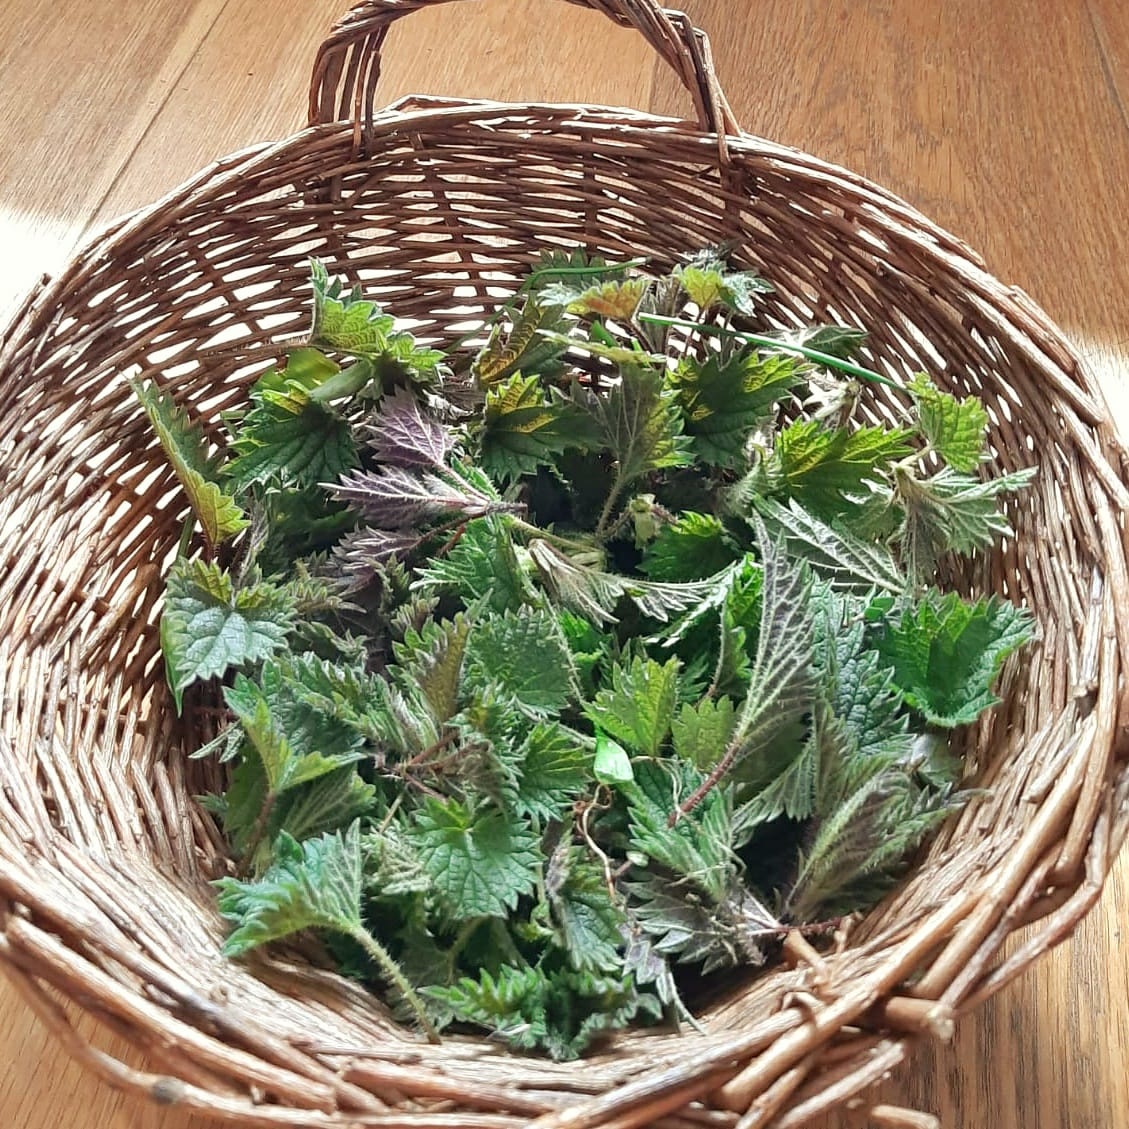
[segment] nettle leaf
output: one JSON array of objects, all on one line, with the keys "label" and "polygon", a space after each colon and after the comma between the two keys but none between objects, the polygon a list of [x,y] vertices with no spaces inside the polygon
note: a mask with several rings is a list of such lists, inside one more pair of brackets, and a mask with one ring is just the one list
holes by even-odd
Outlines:
[{"label": "nettle leaf", "polygon": [[601,784],[618,785],[630,782],[635,778],[630,756],[622,746],[604,733],[597,730],[593,774]]},{"label": "nettle leaf", "polygon": [[461,613],[452,619],[439,622],[429,619],[420,632],[408,629],[402,642],[394,644],[393,651],[398,665],[395,674],[402,687],[416,693],[428,706],[437,722],[446,722],[457,713],[461,696],[463,663],[472,626],[469,618]]},{"label": "nettle leaf", "polygon": [[822,691],[832,715],[842,727],[853,757],[908,762],[913,739],[909,729],[909,719],[890,664],[873,645],[866,614],[871,602],[825,594],[815,601],[817,637],[816,659]]},{"label": "nettle leaf", "polygon": [[545,884],[548,906],[558,945],[564,950],[571,966],[579,971],[617,973],[622,967],[624,958],[620,955],[626,918],[622,908],[609,890],[602,868],[587,859],[579,848],[566,845],[554,853],[546,869]]},{"label": "nettle leaf", "polygon": [[931,590],[917,605],[904,611],[899,621],[886,625],[877,640],[877,649],[894,671],[894,679],[906,703],[922,713],[928,723],[949,728],[971,724],[984,710],[999,702],[991,689],[1006,658],[1032,638],[1033,630],[1030,612],[993,597],[967,604],[956,592],[942,596]]},{"label": "nettle leaf", "polygon": [[187,413],[153,383],[144,385],[132,380],[131,386],[146,414],[202,528],[207,544],[214,546],[233,536],[248,526],[248,519],[235,500],[220,487],[219,480],[223,459],[222,454],[210,453],[208,443],[200,425],[189,421]]},{"label": "nettle leaf", "polygon": [[626,664],[616,663],[611,670],[611,686],[599,691],[594,700],[584,707],[585,715],[599,728],[645,756],[656,757],[669,734],[676,704],[679,661],[676,657],[664,664],[638,657]]},{"label": "nettle leaf", "polygon": [[538,722],[530,731],[521,746],[516,759],[520,767],[516,801],[518,813],[531,815],[543,821],[558,819],[590,782],[593,774],[593,754],[581,742],[578,735],[561,724],[553,722]]},{"label": "nettle leaf", "polygon": [[671,722],[673,748],[676,755],[699,770],[707,772],[721,759],[729,745],[736,726],[736,710],[733,702],[727,695],[714,699],[706,698],[695,704],[685,703]]},{"label": "nettle leaf", "polygon": [[675,393],[663,373],[655,368],[628,363],[621,368],[619,381],[603,395],[575,393],[577,402],[595,420],[602,442],[618,462],[617,480],[624,487],[650,471],[688,465],[691,459],[689,439],[683,434],[683,424]]},{"label": "nettle leaf", "polygon": [[619,790],[627,798],[632,849],[646,855],[679,877],[689,880],[716,902],[722,901],[729,889],[737,866],[732,846],[731,796],[726,788],[715,789],[690,813],[671,827],[668,818],[681,801],[701,784],[704,777],[691,766],[681,762],[648,760],[637,763],[634,782],[622,785]]},{"label": "nettle leaf", "polygon": [[811,514],[793,498],[784,503],[768,498],[755,498],[754,505],[771,535],[782,536],[790,554],[805,559],[814,572],[826,579],[836,588],[863,593],[874,589],[897,593],[904,590],[906,581],[888,548],[864,540],[846,529],[830,525]]},{"label": "nettle leaf", "polygon": [[662,526],[646,551],[639,567],[651,580],[663,582],[680,582],[700,580],[721,572],[743,555],[716,516],[687,511],[680,514],[674,521]]},{"label": "nettle leaf", "polygon": [[358,470],[344,477],[333,490],[336,497],[357,507],[373,525],[388,529],[416,528],[430,521],[463,517],[478,517],[497,512],[511,512],[519,507],[500,499],[493,490],[483,491],[453,472],[415,472],[398,466],[384,466],[373,470]]},{"label": "nettle leaf", "polygon": [[515,611],[524,604],[536,602],[536,595],[527,572],[519,559],[513,537],[502,517],[493,516],[469,521],[456,544],[443,555],[432,557],[425,566],[416,571],[412,587],[427,593],[452,592],[466,603],[481,600],[493,611]]},{"label": "nettle leaf", "polygon": [[955,472],[973,472],[984,457],[986,436],[989,419],[987,412],[979,400],[974,397],[959,399],[938,389],[928,377],[920,375],[907,386],[917,409],[920,430],[929,445]]},{"label": "nettle leaf", "polygon": [[668,873],[650,871],[623,885],[629,896],[629,915],[651,935],[658,953],[678,960],[703,964],[705,972],[744,963],[763,963],[762,940],[780,933],[780,922],[746,889],[741,881],[734,852],[731,797],[727,789],[714,789],[693,811],[671,827],[667,819],[683,798],[698,789],[704,777],[689,766],[643,761],[637,767],[637,783],[620,788],[628,800],[632,850],[646,856]]},{"label": "nettle leaf", "polygon": [[855,356],[868,337],[866,331],[854,327],[832,324],[825,324],[778,332],[771,335],[780,339],[782,343],[803,347],[844,360],[848,360]]},{"label": "nettle leaf", "polygon": [[540,967],[520,969],[504,965],[495,976],[482,969],[477,980],[466,977],[450,987],[432,987],[425,990],[428,996],[450,1010],[456,1020],[487,1028],[518,1051],[542,1048],[558,1062],[576,1059],[594,1038],[602,1032],[621,1028],[638,1016],[655,1019],[661,1011],[655,997],[637,992],[632,980],[619,975],[606,977],[567,969],[550,974]]},{"label": "nettle leaf", "polygon": [[472,363],[471,373],[482,388],[488,388],[520,370],[528,375],[553,370],[567,349],[568,345],[542,332],[567,333],[570,323],[562,306],[542,302],[538,296],[529,295],[508,330],[501,323],[495,326],[487,343]]},{"label": "nettle leaf", "polygon": [[297,718],[293,700],[286,716],[278,718],[272,708],[280,709],[280,678],[276,672],[273,693],[264,690],[245,676],[237,675],[233,685],[225,689],[225,701],[241,723],[249,741],[261,761],[270,794],[277,795],[332,772],[359,759],[361,738],[328,719],[320,722],[304,710],[305,717]]},{"label": "nettle leaf", "polygon": [[613,611],[620,599],[629,598],[645,614],[663,623],[668,622],[673,616],[691,609],[701,610],[704,606],[721,598],[730,580],[731,569],[701,581],[676,584],[645,581],[608,572],[579,563],[545,541],[536,539],[529,543],[529,553],[545,587],[554,601],[598,623],[615,622]]},{"label": "nettle leaf", "polygon": [[319,487],[289,488],[271,487],[255,505],[266,525],[266,537],[254,561],[265,574],[285,573],[292,569],[295,560],[330,549],[344,535],[357,525],[356,513],[328,497],[325,491]]},{"label": "nettle leaf", "polygon": [[803,563],[788,558],[780,545],[764,538],[762,544],[761,610],[756,649],[746,695],[729,749],[733,765],[742,765],[753,780],[769,776],[773,770],[771,751],[773,740],[783,730],[797,721],[811,705],[815,689],[813,666],[815,630],[811,604],[811,577]]},{"label": "nettle leaf", "polygon": [[911,454],[908,430],[874,427],[829,429],[814,421],[801,421],[790,424],[779,433],[765,473],[770,484],[777,488],[764,493],[784,492],[820,513],[842,513],[846,497],[867,493],[868,483],[880,481],[894,462]]},{"label": "nettle leaf", "polygon": [[553,387],[546,388],[537,377],[516,373],[487,389],[482,418],[480,465],[491,475],[504,483],[535,472],[539,467],[552,465],[556,456],[570,448],[586,449],[596,438],[590,418]]},{"label": "nettle leaf", "polygon": [[755,294],[771,292],[772,286],[751,272],[728,272],[720,260],[708,260],[703,257],[701,261],[679,268],[676,272],[676,276],[692,302],[704,313],[721,304],[739,313],[752,315],[758,312],[753,298]]},{"label": "nettle leaf", "polygon": [[229,669],[261,661],[285,645],[286,638],[294,623],[293,598],[282,588],[266,582],[236,590],[230,575],[216,564],[179,558],[170,569],[166,591],[166,602],[161,622],[161,643],[166,663],[167,678],[179,711],[184,690],[194,682],[220,676]]},{"label": "nettle leaf", "polygon": [[250,412],[235,433],[231,443],[236,455],[225,470],[226,481],[235,491],[244,491],[254,486],[276,483],[284,486],[311,487],[327,481],[334,481],[357,465],[357,451],[348,423],[327,405],[309,400],[294,412],[271,404],[263,404]]},{"label": "nettle leaf", "polygon": [[388,337],[393,331],[395,320],[383,312],[375,302],[362,299],[359,285],[346,293],[342,279],[330,281],[326,268],[319,260],[310,260],[311,280],[314,296],[313,323],[310,340],[311,344],[360,357],[376,357],[386,350]]},{"label": "nettle leaf", "polygon": [[319,835],[340,830],[350,825],[356,820],[371,813],[376,803],[376,788],[362,779],[353,767],[349,766],[321,776],[305,787],[293,790],[277,804],[270,827],[269,839],[272,843],[282,831],[300,842]]},{"label": "nettle leaf", "polygon": [[703,361],[689,356],[680,363],[674,377],[686,431],[692,438],[697,456],[708,464],[732,469],[747,466],[747,446],[750,435],[768,420],[776,403],[788,395],[797,382],[800,366],[794,358],[778,355],[760,356],[754,348],[723,359],[715,352]]},{"label": "nettle leaf", "polygon": [[467,647],[468,675],[472,685],[497,687],[531,714],[540,716],[563,710],[576,693],[576,678],[569,649],[554,615],[550,611],[523,606],[516,611],[488,614],[475,623]]},{"label": "nettle leaf", "polygon": [[563,608],[556,616],[572,656],[583,695],[590,698],[594,692],[599,670],[611,652],[613,640],[590,621]]},{"label": "nettle leaf", "polygon": [[541,291],[541,301],[556,302],[566,306],[568,312],[583,317],[602,317],[626,324],[632,318],[648,285],[647,279],[640,277],[598,281],[578,291],[567,283],[558,283],[547,287]]},{"label": "nettle leaf", "polygon": [[904,558],[913,575],[923,579],[931,574],[940,555],[949,550],[967,554],[991,547],[998,538],[1011,534],[1010,524],[998,505],[999,496],[1025,488],[1037,472],[1033,467],[982,481],[945,467],[928,479],[919,479],[907,470],[896,475],[896,495],[905,516],[897,537]]},{"label": "nettle leaf", "polygon": [[519,898],[533,891],[541,862],[537,836],[522,822],[511,821],[500,811],[489,807],[476,811],[456,800],[437,800],[427,797],[408,836],[430,877],[434,891],[448,917],[454,921],[483,916],[506,917],[515,907]]},{"label": "nettle leaf", "polygon": [[445,467],[456,446],[455,431],[426,410],[418,395],[405,388],[399,388],[381,400],[377,409],[365,422],[370,445],[381,463],[404,468],[425,470]]},{"label": "nettle leaf", "polygon": [[332,560],[345,579],[355,586],[361,587],[372,582],[391,560],[405,558],[421,545],[426,538],[408,530],[388,530],[366,526],[346,534],[334,548]]},{"label": "nettle leaf", "polygon": [[359,829],[355,822],[345,834],[324,835],[301,843],[283,832],[274,848],[274,862],[258,881],[244,882],[227,877],[218,881],[220,913],[236,926],[224,945],[225,956],[240,956],[262,944],[311,928],[334,931],[352,936],[363,930],[361,915],[362,868]]},{"label": "nettle leaf", "polygon": [[624,277],[629,267],[622,263],[609,263],[600,255],[589,255],[583,248],[563,249],[555,248],[541,252],[523,287],[539,294],[559,284],[565,284],[572,291],[579,292],[606,279]]}]

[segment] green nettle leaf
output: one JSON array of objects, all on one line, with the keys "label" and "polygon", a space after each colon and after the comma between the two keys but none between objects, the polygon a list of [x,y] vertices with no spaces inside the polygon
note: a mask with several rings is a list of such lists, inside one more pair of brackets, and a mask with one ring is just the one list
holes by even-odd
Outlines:
[{"label": "green nettle leaf", "polygon": [[541,861],[537,836],[522,822],[512,822],[498,809],[487,808],[477,811],[456,800],[436,800],[428,797],[408,835],[431,879],[432,887],[447,916],[454,921],[483,916],[505,917],[515,907],[519,898],[533,891]]},{"label": "green nettle leaf", "polygon": [[740,878],[733,849],[733,828],[730,791],[718,788],[707,795],[693,812],[671,827],[668,818],[683,797],[701,788],[704,778],[689,766],[646,761],[639,764],[635,783],[620,788],[628,799],[632,847],[668,873],[651,871],[623,885],[629,896],[628,913],[652,936],[658,953],[678,960],[703,964],[704,972],[745,963],[763,963],[761,941],[780,932],[780,922],[745,888]]},{"label": "green nettle leaf", "polygon": [[[523,290],[532,290],[540,295],[558,285],[565,284],[571,293],[578,293],[606,279],[623,277],[627,274],[628,264],[622,263],[609,264],[603,257],[596,255],[589,256],[582,248],[564,249],[554,248],[540,253],[537,261],[523,286]],[[640,260],[634,265],[643,265]]]},{"label": "green nettle leaf", "polygon": [[718,305],[723,305],[739,313],[752,316],[757,312],[753,294],[771,292],[772,286],[751,272],[730,272],[724,269],[724,264],[717,259],[709,260],[703,257],[699,261],[683,267],[676,272],[676,276],[690,299],[703,313]]},{"label": "green nettle leaf", "polygon": [[792,555],[806,559],[813,571],[837,588],[862,593],[872,590],[881,590],[897,593],[904,591],[906,582],[888,548],[866,541],[844,528],[832,526],[811,514],[792,498],[785,504],[769,498],[756,498],[753,503],[771,536],[783,536],[786,547]]},{"label": "green nettle leaf", "polygon": [[184,690],[194,682],[220,676],[230,669],[261,661],[285,645],[286,636],[294,624],[293,598],[282,588],[266,582],[236,590],[230,575],[215,564],[181,558],[174,562],[168,577],[166,603],[161,622],[161,640],[168,680],[179,711]]},{"label": "green nettle leaf", "polygon": [[605,734],[597,731],[595,756],[593,764],[593,774],[601,784],[617,785],[630,782],[634,777],[631,760],[626,750],[620,745]]},{"label": "green nettle leaf", "polygon": [[273,484],[302,488],[336,480],[357,465],[357,451],[348,423],[327,406],[315,401],[309,401],[292,411],[267,403],[258,406],[242,421],[232,440],[235,457],[225,470],[226,481],[235,491],[244,491],[254,486]]},{"label": "green nettle leaf", "polygon": [[671,726],[674,752],[679,758],[707,773],[723,756],[731,741],[736,725],[736,711],[733,701],[725,695],[715,699],[705,698],[696,704],[686,703],[672,720]]},{"label": "green nettle leaf", "polygon": [[488,608],[497,612],[515,611],[524,604],[536,602],[537,597],[527,572],[520,561],[513,537],[502,516],[492,516],[468,521],[458,542],[443,555],[434,557],[416,571],[412,587],[427,593],[449,592],[458,596],[465,602],[484,600]]},{"label": "green nettle leaf", "polygon": [[675,391],[659,369],[629,364],[621,368],[619,381],[605,394],[586,393],[577,397],[579,403],[595,420],[603,445],[609,449],[618,465],[613,493],[620,492],[645,473],[660,469],[688,465],[691,460],[689,441],[684,434]]},{"label": "green nettle leaf", "polygon": [[638,1016],[655,1020],[662,1010],[654,996],[639,993],[630,977],[597,975],[568,969],[551,974],[540,968],[518,969],[505,965],[495,976],[482,969],[477,980],[466,977],[453,986],[426,988],[426,995],[449,1009],[455,1019],[491,1030],[515,1049],[526,1050],[542,1047],[557,1061],[574,1060],[599,1033],[621,1028]]},{"label": "green nettle leaf", "polygon": [[200,425],[190,422],[186,412],[154,384],[143,385],[131,380],[131,385],[147,416],[203,530],[207,544],[215,546],[247,527],[248,520],[236,501],[220,487],[219,481],[223,460],[221,455],[209,453],[208,444]]},{"label": "green nettle leaf", "polygon": [[[269,793],[276,796],[300,785],[315,780],[359,759],[359,738],[350,734],[343,739],[334,731],[331,740],[343,748],[326,753],[319,748],[310,749],[312,735],[301,726],[294,727],[294,740],[286,731],[285,721],[279,723],[272,711],[272,697],[277,703],[277,696],[268,694],[244,675],[237,675],[234,685],[225,689],[225,700],[242,725],[249,741],[262,763]],[[325,747],[333,749],[328,742]]]},{"label": "green nettle leaf", "polygon": [[586,859],[579,848],[570,845],[555,852],[546,869],[545,886],[553,926],[559,946],[566,952],[570,965],[578,971],[614,973],[622,969],[623,959],[620,953],[626,919],[622,908],[612,896],[602,869]]},{"label": "green nettle leaf", "polygon": [[351,765],[321,776],[305,787],[295,789],[276,805],[268,835],[272,843],[282,831],[300,842],[327,833],[341,830],[372,811],[376,800],[376,788],[362,779]]},{"label": "green nettle leaf", "polygon": [[537,377],[516,373],[487,389],[483,411],[481,436],[481,466],[499,481],[508,482],[535,472],[539,467],[552,465],[556,456],[569,448],[586,449],[596,438],[590,418],[553,387],[546,388]]},{"label": "green nettle leaf", "polygon": [[842,325],[826,324],[779,332],[773,335],[786,344],[803,347],[847,361],[856,355],[868,336],[864,330]]},{"label": "green nettle leaf", "polygon": [[359,286],[345,293],[343,280],[338,279],[331,283],[325,266],[317,260],[311,260],[311,278],[314,294],[313,325],[310,340],[312,345],[340,351],[356,357],[377,357],[386,351],[388,339],[394,328],[394,319],[382,311],[376,303],[361,299]]},{"label": "green nettle leaf", "polygon": [[443,469],[456,446],[455,431],[425,409],[418,395],[405,388],[397,388],[392,394],[384,397],[367,423],[370,445],[382,463],[410,469]]},{"label": "green nettle leaf", "polygon": [[653,757],[658,755],[669,734],[677,697],[677,686],[680,663],[676,657],[662,665],[650,659],[636,658],[625,664],[618,663],[611,669],[611,687],[601,690],[592,702],[585,706],[585,715],[599,728],[643,755]]},{"label": "green nettle leaf", "polygon": [[843,513],[848,497],[868,493],[868,484],[880,481],[894,462],[911,454],[908,430],[873,427],[827,429],[817,422],[800,420],[779,432],[773,453],[764,472],[772,489],[766,493],[786,493],[820,513]]},{"label": "green nettle leaf", "polygon": [[949,550],[967,554],[991,547],[998,538],[1011,534],[1010,524],[997,505],[1000,495],[1020,490],[1029,484],[1036,471],[1030,468],[982,481],[945,467],[928,479],[918,479],[908,471],[898,472],[895,477],[897,498],[903,511],[903,521],[896,538],[907,566],[916,578],[926,578],[932,573],[940,555]]},{"label": "green nettle leaf", "polygon": [[759,589],[761,603],[755,655],[751,663],[734,663],[733,658],[726,659],[726,650],[745,647],[745,630],[728,604],[722,622],[722,655],[714,683],[728,690],[730,679],[722,679],[725,662],[739,672],[742,681],[746,681],[745,697],[729,744],[700,787],[679,805],[677,819],[689,813],[729,773],[739,769],[743,781],[760,788],[786,767],[779,745],[783,745],[785,758],[791,742],[778,740],[796,728],[811,705],[815,690],[813,659],[815,636],[810,574],[803,563],[786,559],[781,546],[768,540],[763,528],[759,532],[762,559]]},{"label": "green nettle leaf", "polygon": [[518,611],[488,614],[474,624],[467,647],[468,676],[472,685],[496,687],[533,715],[539,716],[561,711],[576,694],[577,684],[570,652],[555,617],[550,611],[523,606]]},{"label": "green nettle leaf", "polygon": [[920,375],[907,386],[917,409],[920,428],[927,443],[954,471],[967,473],[975,470],[985,455],[985,442],[989,418],[982,404],[974,396],[960,399],[941,391],[925,375]]},{"label": "green nettle leaf", "polygon": [[893,669],[895,682],[908,705],[921,712],[929,723],[947,728],[970,724],[985,710],[998,701],[991,689],[1007,656],[1031,639],[1033,631],[1029,612],[994,597],[967,604],[956,592],[940,596],[933,590],[913,607],[904,611],[899,621],[887,625],[876,641],[879,652]]},{"label": "green nettle leaf", "polygon": [[555,602],[598,623],[616,622],[612,611],[621,599],[630,599],[646,615],[662,623],[669,622],[672,616],[692,609],[699,615],[724,598],[724,592],[731,580],[732,568],[701,581],[684,583],[661,583],[639,580],[590,567],[567,556],[545,540],[530,541],[529,554],[548,593]]},{"label": "green nettle leaf", "polygon": [[313,928],[352,937],[376,964],[383,978],[403,1001],[432,1041],[438,1038],[412,988],[386,950],[366,929],[361,918],[362,876],[362,853],[359,824],[355,823],[343,834],[325,835],[300,843],[283,832],[275,843],[273,865],[255,882],[242,882],[228,877],[217,881],[220,913],[236,925],[223,949],[227,956],[240,956],[259,946]]},{"label": "green nettle leaf", "polygon": [[362,881],[359,824],[353,824],[345,834],[326,835],[300,843],[284,833],[276,846],[273,866],[256,882],[243,882],[228,878],[218,880],[220,912],[236,925],[223,947],[226,955],[239,956],[262,944],[314,927],[353,935],[363,930],[360,902]]},{"label": "green nettle leaf", "polygon": [[516,803],[517,811],[545,821],[561,818],[566,809],[584,790],[594,775],[594,760],[592,752],[583,745],[578,735],[564,726],[551,722],[540,722],[533,726],[520,748],[517,759],[520,766]]},{"label": "green nettle leaf", "polygon": [[672,522],[663,526],[649,546],[639,567],[652,580],[662,582],[680,582],[701,580],[720,572],[741,558],[742,553],[725,529],[721,521],[712,515],[685,511]]},{"label": "green nettle leaf", "polygon": [[562,306],[542,302],[539,296],[530,295],[514,318],[508,332],[502,324],[496,325],[487,344],[477,356],[472,366],[472,374],[482,388],[488,388],[519,371],[530,375],[554,370],[568,347],[553,337],[546,337],[543,332],[566,333],[570,324]]},{"label": "green nettle leaf", "polygon": [[713,353],[704,361],[686,357],[680,364],[674,377],[686,432],[692,437],[696,454],[704,463],[732,469],[747,466],[747,445],[751,434],[768,420],[776,403],[788,395],[798,381],[799,363],[793,358],[777,355],[760,356],[754,348],[724,359]]},{"label": "green nettle leaf", "polygon": [[461,695],[463,664],[472,625],[468,617],[460,613],[452,620],[439,622],[429,619],[420,632],[408,629],[402,643],[394,645],[394,654],[398,665],[396,676],[404,689],[414,692],[428,706],[436,722],[446,722],[457,712]]}]

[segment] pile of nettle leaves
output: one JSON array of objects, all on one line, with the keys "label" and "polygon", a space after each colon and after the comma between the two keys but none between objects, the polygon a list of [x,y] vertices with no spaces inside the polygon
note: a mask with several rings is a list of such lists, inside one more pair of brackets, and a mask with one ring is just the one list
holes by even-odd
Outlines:
[{"label": "pile of nettle leaves", "polygon": [[629,1023],[686,1017],[674,971],[688,965],[694,976],[766,961],[789,929],[869,907],[891,885],[923,838],[963,799],[947,735],[991,706],[1000,664],[1031,635],[1028,614],[996,598],[970,602],[928,586],[941,554],[984,551],[1009,530],[998,497],[1027,483],[1028,473],[985,479],[986,411],[919,378],[907,387],[902,427],[861,422],[856,378],[883,379],[848,362],[863,335],[832,326],[753,339],[732,324],[754,324],[761,281],[704,253],[663,278],[560,253],[544,257],[477,353],[442,357],[313,264],[314,320],[309,342],[256,383],[221,448],[153,386],[135,387],[191,501],[203,551],[181,553],[170,572],[161,640],[178,709],[187,688],[206,705],[221,687],[227,725],[201,753],[231,761],[230,790],[208,800],[228,836],[240,875],[218,882],[232,956],[301,930],[319,930],[344,972],[373,981],[399,1013],[430,1035],[453,1023],[489,1028],[514,1047],[574,1058],[597,1035]]}]

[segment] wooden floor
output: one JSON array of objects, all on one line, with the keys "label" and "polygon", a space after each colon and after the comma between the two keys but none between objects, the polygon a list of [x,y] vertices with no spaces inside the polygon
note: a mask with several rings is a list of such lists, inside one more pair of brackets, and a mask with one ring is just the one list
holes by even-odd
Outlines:
[{"label": "wooden floor", "polygon": [[[681,6],[712,34],[718,70],[744,127],[848,165],[900,193],[983,252],[995,274],[1026,289],[1060,323],[1103,379],[1114,410],[1129,422],[1129,8],[1122,0],[682,0]],[[0,0],[0,320],[41,271],[56,269],[83,234],[117,214],[150,201],[215,157],[248,143],[283,136],[301,123],[313,49],[346,0],[75,0],[46,6],[39,0]],[[1099,906],[1071,940],[961,1026],[951,1047],[921,1049],[881,1090],[884,1101],[934,1112],[952,1129],[1123,1129],[1129,1122],[1129,969],[1127,871],[1124,853]],[[406,91],[612,103],[686,114],[690,103],[632,33],[614,29],[600,16],[548,0],[488,0],[480,4],[444,5],[406,20],[392,35],[384,91],[388,98]],[[77,1069],[0,981],[0,1125],[21,1129],[200,1129],[208,1123],[126,1100]],[[121,1056],[121,1044],[102,1038],[101,1047]],[[814,1129],[847,1124],[834,1117]]]}]

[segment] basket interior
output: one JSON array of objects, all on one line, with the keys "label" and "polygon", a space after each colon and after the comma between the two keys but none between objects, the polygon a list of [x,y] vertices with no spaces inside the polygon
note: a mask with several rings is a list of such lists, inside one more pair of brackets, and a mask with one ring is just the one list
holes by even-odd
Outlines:
[{"label": "basket interior", "polygon": [[[643,255],[664,267],[703,245],[732,244],[731,260],[771,280],[765,321],[778,328],[828,320],[869,330],[864,362],[899,379],[924,370],[949,391],[981,397],[990,414],[995,468],[1041,467],[1035,485],[1009,507],[1016,538],[945,578],[967,594],[996,592],[1035,610],[1042,640],[1005,672],[1004,703],[969,738],[971,782],[986,788],[939,836],[910,878],[829,957],[837,980],[864,978],[918,923],[1005,860],[1058,778],[1096,743],[1095,701],[1111,658],[1102,641],[1112,615],[1101,550],[1113,487],[1102,482],[1102,413],[1076,361],[1042,317],[993,280],[969,251],[881,190],[800,154],[751,139],[730,142],[731,165],[721,171],[711,140],[668,121],[547,108],[478,105],[378,118],[372,155],[355,156],[349,130],[326,127],[233,160],[111,231],[84,252],[7,337],[0,418],[0,763],[0,894],[27,909],[6,926],[17,962],[135,1037],[178,1078],[229,1095],[255,1085],[274,1102],[318,1107],[334,1089],[333,1057],[359,1045],[410,1047],[415,1061],[465,1083],[505,1084],[514,1069],[496,1047],[469,1039],[420,1048],[361,990],[316,967],[318,958],[293,949],[234,968],[217,955],[222,931],[207,881],[224,870],[222,837],[193,796],[219,787],[215,766],[185,759],[202,725],[175,719],[158,648],[161,578],[180,537],[187,507],[124,378],[154,376],[210,427],[308,325],[308,256],[317,255],[439,347],[467,334],[509,296],[541,249],[580,246],[611,258]],[[577,1069],[523,1059],[530,1087],[595,1092],[686,1052],[681,1037],[637,1033]],[[768,1018],[798,973],[783,969],[738,983],[708,1006],[695,1048]],[[864,411],[878,421],[896,407],[887,388],[867,386]]]}]

